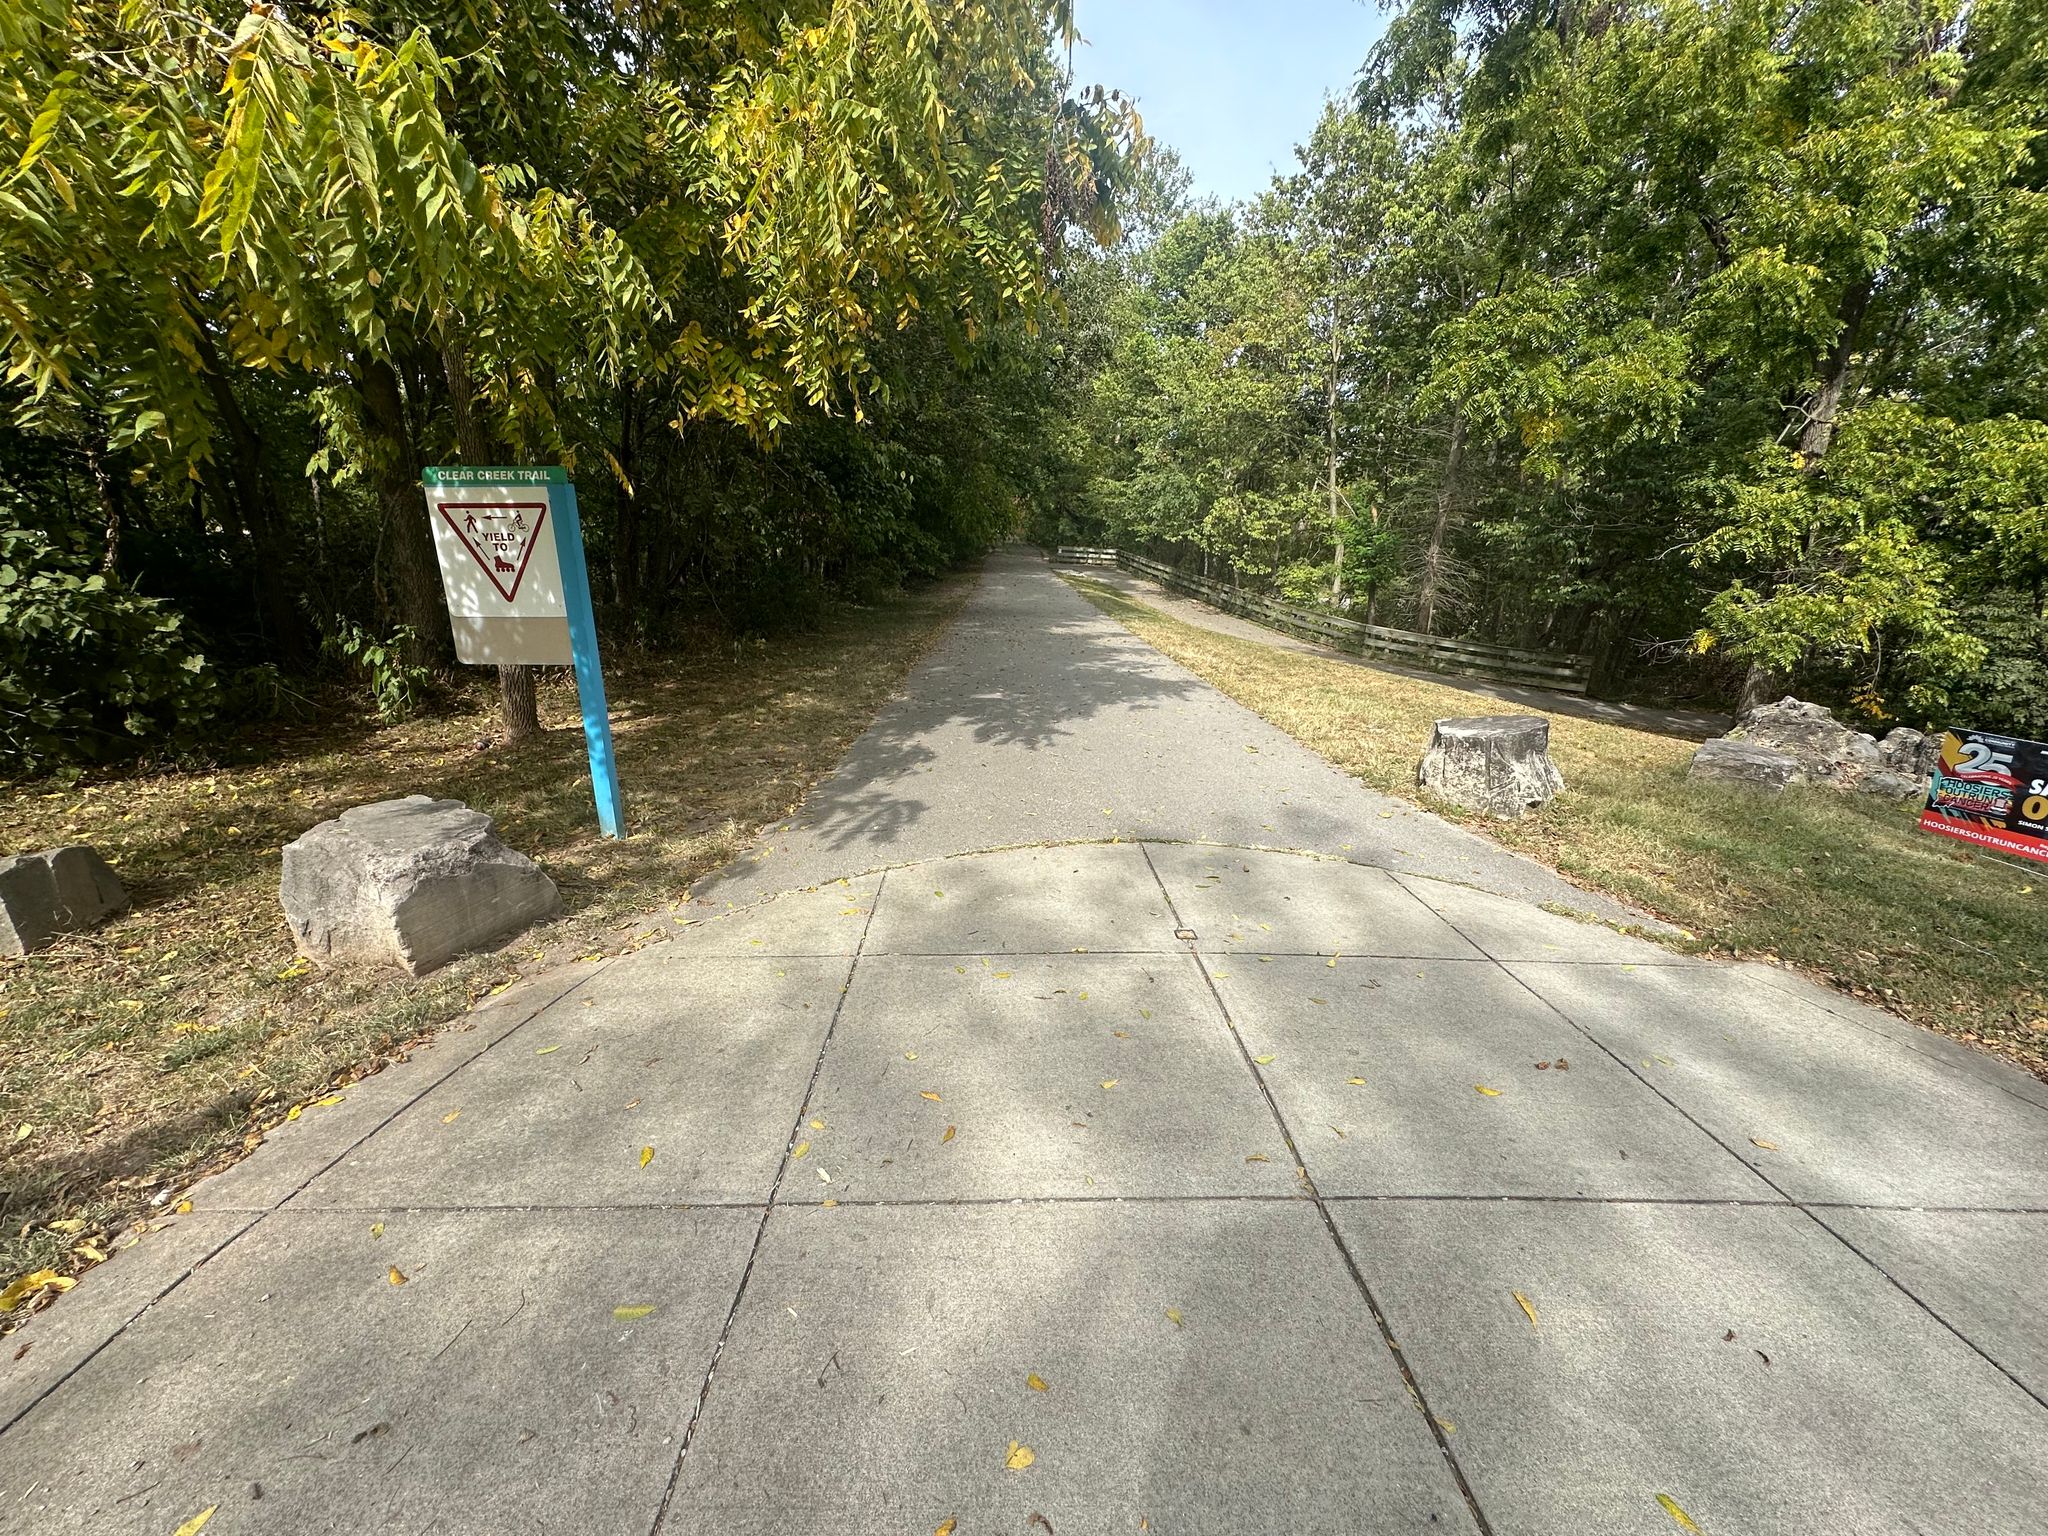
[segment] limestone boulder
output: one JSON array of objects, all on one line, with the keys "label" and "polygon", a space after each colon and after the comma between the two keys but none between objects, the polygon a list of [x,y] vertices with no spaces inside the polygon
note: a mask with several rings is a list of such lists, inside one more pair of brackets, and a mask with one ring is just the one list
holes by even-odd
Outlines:
[{"label": "limestone boulder", "polygon": [[1691,762],[1687,775],[1690,780],[1724,783],[1774,794],[1801,780],[1800,764],[1791,754],[1728,736],[1707,741],[1701,745]]},{"label": "limestone boulder", "polygon": [[1887,769],[1864,775],[1853,787],[1859,792],[1883,798],[1898,799],[1918,798],[1925,795],[1928,785],[1925,779]]},{"label": "limestone boulder", "polygon": [[1902,726],[1892,730],[1878,744],[1878,751],[1886,769],[1893,773],[1916,781],[1923,790],[1939,765],[1942,738]]},{"label": "limestone boulder", "polygon": [[1495,818],[1516,819],[1548,802],[1564,788],[1563,777],[1548,754],[1549,721],[1539,716],[1516,715],[1438,719],[1418,771],[1419,785],[1446,799]]},{"label": "limestone boulder", "polygon": [[356,807],[312,829],[284,848],[280,897],[299,953],[320,963],[398,964],[415,976],[434,970],[460,954],[492,946],[561,910],[557,887],[537,865],[499,840],[490,817],[457,801],[414,796]]},{"label": "limestone boulder", "polygon": [[1776,703],[1758,706],[1741,717],[1732,735],[1754,746],[1786,754],[1797,763],[1799,780],[1850,789],[1865,775],[1885,770],[1887,765],[1875,740],[1836,721],[1827,707],[1789,697]]},{"label": "limestone boulder", "polygon": [[94,849],[86,845],[71,845],[50,850],[0,859],[0,954],[21,955],[46,947],[61,934],[88,929],[129,905],[127,895],[115,872]]}]

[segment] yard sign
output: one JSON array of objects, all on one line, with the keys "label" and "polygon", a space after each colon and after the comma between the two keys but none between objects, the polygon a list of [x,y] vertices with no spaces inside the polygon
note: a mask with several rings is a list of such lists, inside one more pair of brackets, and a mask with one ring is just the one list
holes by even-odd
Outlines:
[{"label": "yard sign", "polygon": [[1979,732],[1951,731],[1942,736],[1940,760],[1932,775],[1927,804],[1918,821],[1921,828],[1995,851],[2048,862],[2048,744]]},{"label": "yard sign", "polygon": [[459,661],[477,665],[574,665],[599,821],[605,837],[623,837],[623,818],[575,491],[565,470],[557,466],[499,467],[443,466],[424,469],[423,483]]}]

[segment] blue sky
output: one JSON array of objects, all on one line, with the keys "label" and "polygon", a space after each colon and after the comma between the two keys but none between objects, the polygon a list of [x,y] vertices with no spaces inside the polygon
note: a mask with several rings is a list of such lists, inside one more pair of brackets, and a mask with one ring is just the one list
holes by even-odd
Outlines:
[{"label": "blue sky", "polygon": [[1294,165],[1293,148],[1311,132],[1326,92],[1344,92],[1387,20],[1376,4],[1346,0],[1077,0],[1076,19],[1087,46],[1076,50],[1075,72],[1078,83],[1102,83],[1136,95],[1148,132],[1179,150],[1199,192],[1237,200],[1264,189],[1275,169],[1287,171]]}]

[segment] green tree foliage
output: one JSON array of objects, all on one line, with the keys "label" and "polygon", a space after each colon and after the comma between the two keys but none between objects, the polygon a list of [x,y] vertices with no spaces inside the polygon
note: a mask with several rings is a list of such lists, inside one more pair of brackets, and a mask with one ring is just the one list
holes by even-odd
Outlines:
[{"label": "green tree foliage", "polygon": [[316,668],[368,634],[398,636],[406,677],[451,659],[418,472],[434,462],[564,462],[578,470],[607,625],[661,641],[702,622],[753,623],[942,568],[1000,535],[1035,488],[1035,442],[1052,416],[1040,321],[1075,234],[1114,238],[1116,192],[1142,141],[1135,112],[1114,92],[1072,89],[1057,54],[1069,15],[1037,0],[849,0],[596,8],[544,0],[393,0],[305,13],[218,0],[24,0],[0,10],[0,300],[9,427],[0,455],[12,522],[181,611],[221,664]]},{"label": "green tree foliage", "polygon": [[[1914,721],[1968,709],[1979,723],[2029,722],[2022,679],[2040,677],[2048,375],[2040,319],[2048,305],[2048,29],[2028,0],[1644,0],[1612,6],[1411,0],[1363,71],[1355,101],[1331,104],[1292,174],[1251,207],[1193,210],[1079,292],[1097,305],[1082,435],[1104,537],[1130,536],[1301,595],[1305,565],[1328,568],[1331,601],[1366,602],[1383,621],[1592,653],[1604,686],[1749,695],[1790,686]],[[1208,347],[1222,392],[1203,395],[1163,360]],[[1160,518],[1142,474],[1178,468],[1176,521]],[[1211,516],[1251,486],[1267,516]],[[1237,346],[1233,329],[1255,312],[1264,347]],[[1207,421],[1229,421],[1192,470]]]}]

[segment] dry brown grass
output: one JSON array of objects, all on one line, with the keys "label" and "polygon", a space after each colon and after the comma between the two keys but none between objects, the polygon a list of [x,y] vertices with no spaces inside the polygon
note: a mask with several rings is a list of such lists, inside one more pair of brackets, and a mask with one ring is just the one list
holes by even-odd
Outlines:
[{"label": "dry brown grass", "polygon": [[[134,905],[115,921],[23,960],[0,960],[0,1283],[36,1268],[76,1271],[147,1208],[150,1197],[240,1150],[295,1104],[373,1066],[483,995],[560,958],[633,947],[659,934],[643,920],[683,898],[694,878],[726,861],[762,826],[787,813],[865,726],[966,597],[966,580],[833,618],[817,633],[623,663],[608,680],[630,837],[613,843],[597,836],[573,682],[564,675],[542,689],[546,737],[516,749],[496,745],[492,694],[478,685],[436,717],[385,727],[359,718],[240,745],[236,767],[107,779],[72,789],[36,783],[0,790],[0,849],[90,842],[117,865]],[[458,798],[493,815],[505,841],[539,860],[560,887],[568,914],[499,953],[469,958],[416,982],[394,972],[318,971],[295,959],[277,900],[280,846],[351,805],[416,792]]]},{"label": "dry brown grass", "polygon": [[[1820,789],[1798,789],[1773,797],[1686,781],[1693,742],[1552,714],[1552,747],[1568,791],[1535,817],[1499,824],[1429,801],[1429,807],[1549,864],[1586,886],[1620,897],[1691,930],[1716,951],[1778,957],[1928,1026],[1990,1047],[2048,1078],[2048,869],[2036,872],[1918,831],[1910,808]],[[1500,712],[1499,702],[1446,683],[1417,680],[1191,626],[1078,576],[1071,583],[1141,637],[1375,789],[1419,800],[1413,775],[1434,718]]]}]

